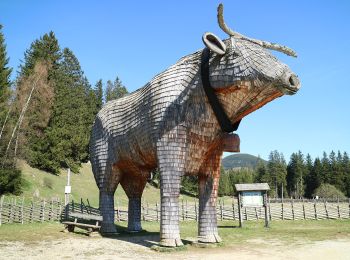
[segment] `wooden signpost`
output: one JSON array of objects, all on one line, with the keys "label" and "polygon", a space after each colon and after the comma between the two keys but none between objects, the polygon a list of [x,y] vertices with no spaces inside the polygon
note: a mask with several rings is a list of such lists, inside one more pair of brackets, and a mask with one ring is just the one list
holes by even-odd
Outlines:
[{"label": "wooden signpost", "polygon": [[242,212],[243,208],[252,207],[263,207],[265,214],[265,227],[269,226],[268,206],[267,191],[271,189],[267,183],[253,183],[251,184],[235,184],[235,187],[238,193],[238,208],[239,222],[239,226],[242,227],[243,225],[243,216]]}]

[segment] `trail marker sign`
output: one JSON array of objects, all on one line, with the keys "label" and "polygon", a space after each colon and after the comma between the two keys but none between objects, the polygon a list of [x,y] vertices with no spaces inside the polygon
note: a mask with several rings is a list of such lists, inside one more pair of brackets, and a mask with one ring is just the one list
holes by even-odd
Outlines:
[{"label": "trail marker sign", "polygon": [[242,208],[247,207],[264,207],[265,211],[265,227],[269,227],[269,217],[267,213],[268,203],[267,196],[267,192],[270,188],[268,184],[266,183],[253,183],[251,184],[235,184],[235,187],[238,193],[238,201],[239,219],[240,227],[244,226],[243,225]]}]

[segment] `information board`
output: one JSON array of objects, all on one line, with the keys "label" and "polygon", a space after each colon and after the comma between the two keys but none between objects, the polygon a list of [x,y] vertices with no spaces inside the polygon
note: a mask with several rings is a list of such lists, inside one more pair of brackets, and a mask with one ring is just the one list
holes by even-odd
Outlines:
[{"label": "information board", "polygon": [[242,203],[243,207],[259,207],[263,206],[263,195],[261,191],[246,191],[242,192]]}]

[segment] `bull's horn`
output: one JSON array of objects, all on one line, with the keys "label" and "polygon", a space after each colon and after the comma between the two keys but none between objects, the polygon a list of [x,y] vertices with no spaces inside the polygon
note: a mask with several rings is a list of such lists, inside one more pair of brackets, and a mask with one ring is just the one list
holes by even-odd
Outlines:
[{"label": "bull's horn", "polygon": [[288,47],[277,44],[250,38],[243,35],[234,31],[227,26],[224,21],[223,14],[223,5],[219,3],[218,10],[218,15],[217,15],[220,28],[226,33],[231,36],[249,41],[259,45],[265,48],[275,50],[286,54],[290,56],[297,57],[297,53]]}]

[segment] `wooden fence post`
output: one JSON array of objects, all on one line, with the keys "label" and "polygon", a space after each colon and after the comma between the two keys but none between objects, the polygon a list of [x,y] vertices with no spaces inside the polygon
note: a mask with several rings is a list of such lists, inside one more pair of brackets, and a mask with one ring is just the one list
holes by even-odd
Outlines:
[{"label": "wooden fence post", "polygon": [[339,201],[339,196],[337,199],[337,208],[338,214],[338,218],[341,218],[340,212]]},{"label": "wooden fence post", "polygon": [[329,219],[329,216],[327,206],[327,202],[325,198],[324,201],[324,206],[326,214],[327,219]]},{"label": "wooden fence post", "polygon": [[42,202],[41,211],[41,222],[44,222],[45,218],[45,205],[46,203],[45,198]]},{"label": "wooden fence post", "polygon": [[243,218],[242,214],[241,201],[241,195],[239,191],[238,196],[238,206],[239,222],[239,227],[243,227]]},{"label": "wooden fence post", "polygon": [[223,219],[223,202],[221,199],[219,203],[220,205],[220,212],[221,222]]},{"label": "wooden fence post", "polygon": [[314,202],[314,206],[315,220],[318,220],[317,211],[317,202],[315,198]]},{"label": "wooden fence post", "polygon": [[17,199],[15,196],[14,200],[13,211],[13,221],[11,222],[15,222],[16,220],[16,215],[18,215],[17,208]]},{"label": "wooden fence post", "polygon": [[198,223],[198,213],[197,206],[197,202],[195,199],[195,219]]},{"label": "wooden fence post", "polygon": [[284,204],[282,199],[281,206],[281,212],[282,220],[284,220]]},{"label": "wooden fence post", "polygon": [[146,208],[147,206],[146,210],[146,214],[149,219],[149,204],[147,200],[146,204]]},{"label": "wooden fence post", "polygon": [[234,198],[233,196],[232,204],[233,218],[234,221],[235,219],[235,213],[234,202]]},{"label": "wooden fence post", "polygon": [[292,215],[293,220],[295,220],[294,206],[294,202],[292,197],[291,201]]},{"label": "wooden fence post", "polygon": [[61,200],[59,197],[58,201],[57,210],[57,216],[56,220],[59,220],[60,218],[62,208],[61,207]]},{"label": "wooden fence post", "polygon": [[3,205],[4,200],[5,196],[3,194],[0,199],[0,227],[2,224],[2,219]]},{"label": "wooden fence post", "polygon": [[21,224],[24,224],[24,196],[22,197],[21,210]]},{"label": "wooden fence post", "polygon": [[184,202],[182,198],[181,203],[182,215],[181,213],[182,217],[183,222],[185,220],[184,209]]},{"label": "wooden fence post", "polygon": [[10,206],[10,221],[8,222],[13,223],[14,214],[13,211],[13,207],[14,199],[13,198],[10,200],[11,202],[9,206]]},{"label": "wooden fence post", "polygon": [[33,198],[31,202],[30,215],[30,223],[34,222],[33,221],[34,207],[34,200]]},{"label": "wooden fence post", "polygon": [[145,200],[143,200],[142,205],[142,218],[144,222],[145,220],[146,217],[145,216],[146,209],[145,208]]},{"label": "wooden fence post", "polygon": [[[265,227],[269,227],[269,223],[268,208],[268,204],[269,202],[267,198],[268,198],[267,191],[265,191],[263,196],[265,197],[263,197],[264,201],[264,215],[265,223]],[[261,211],[261,208],[260,209]]]},{"label": "wooden fence post", "polygon": [[304,199],[303,197],[302,202],[303,213],[304,221],[306,218],[305,207],[304,203]]},{"label": "wooden fence post", "polygon": [[[117,221],[119,222],[120,221],[119,206],[119,202],[120,201],[116,200],[116,204],[117,208],[116,212],[117,214]],[[142,210],[142,213],[144,213],[144,210]],[[143,203],[142,206],[143,208]]]}]

